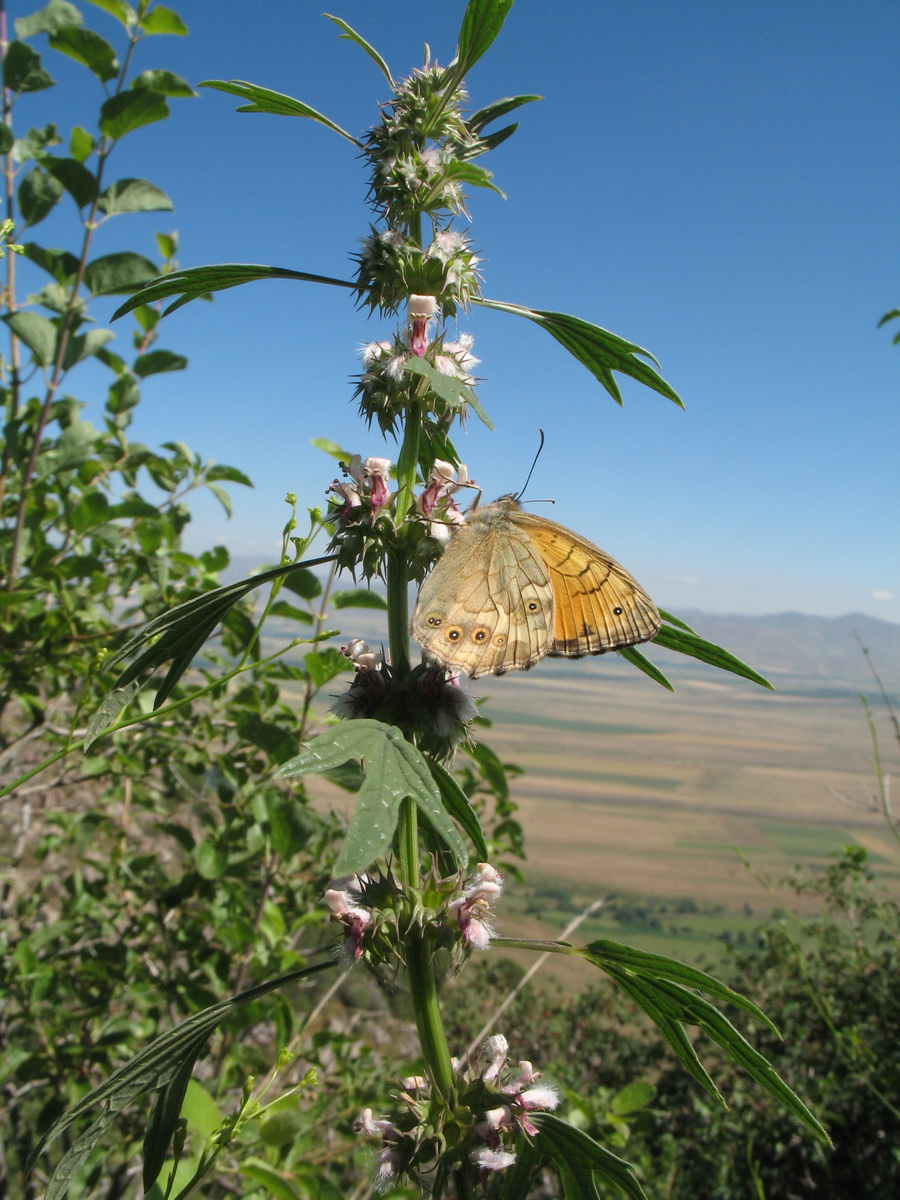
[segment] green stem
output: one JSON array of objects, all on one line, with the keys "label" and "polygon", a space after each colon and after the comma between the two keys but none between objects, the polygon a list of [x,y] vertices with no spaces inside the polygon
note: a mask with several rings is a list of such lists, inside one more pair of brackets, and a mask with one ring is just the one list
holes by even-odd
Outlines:
[{"label": "green stem", "polygon": [[415,930],[407,936],[406,947],[408,976],[424,1063],[436,1090],[445,1100],[451,1095],[454,1083],[451,1059],[439,1007],[432,951]]}]

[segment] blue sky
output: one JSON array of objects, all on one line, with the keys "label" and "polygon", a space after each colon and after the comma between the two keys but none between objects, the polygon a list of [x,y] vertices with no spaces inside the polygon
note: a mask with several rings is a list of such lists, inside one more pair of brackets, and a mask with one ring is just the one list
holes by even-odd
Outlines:
[{"label": "blue sky", "polygon": [[[900,350],[877,319],[900,302],[897,233],[900,6],[863,0],[604,2],[515,0],[503,33],[469,78],[473,107],[519,92],[545,97],[519,111],[520,131],[484,162],[509,199],[484,192],[471,197],[472,235],[483,258],[486,296],[580,315],[650,349],[687,410],[625,380],[622,410],[556,343],[527,321],[478,310],[460,319],[459,330],[473,332],[493,434],[473,418],[456,445],[489,498],[521,487],[543,427],[548,439],[528,492],[557,501],[542,512],[582,532],[619,558],[664,608],[753,613],[793,610],[828,615],[857,611],[900,621]],[[244,469],[257,487],[237,490],[230,522],[212,502],[199,501],[187,543],[196,549],[223,540],[233,552],[272,561],[286,514],[284,493],[294,490],[303,506],[322,502],[335,465],[308,442],[322,436],[363,454],[392,454],[358,419],[351,392],[360,343],[389,335],[390,326],[363,316],[339,289],[275,282],[250,285],[167,317],[159,344],[190,357],[189,370],[148,380],[132,436],[152,444],[178,438],[203,455]],[[176,213],[117,217],[99,232],[95,254],[131,248],[154,257],[153,231],[178,229],[182,266],[231,261],[274,264],[343,278],[369,221],[363,169],[350,144],[311,121],[234,113],[235,98],[204,89],[198,99],[172,102],[173,118],[130,134],[116,149],[109,176],[146,176],[172,196]],[[241,78],[292,94],[357,134],[373,121],[387,86],[375,66],[308,2],[172,1],[190,27],[190,37],[145,40],[135,65],[173,69],[190,80]],[[398,77],[420,64],[425,40],[440,63],[451,58],[464,2],[333,0],[334,11],[376,45]],[[50,51],[44,58],[60,87],[23,100],[16,125],[90,121],[101,96],[85,72]],[[72,244],[71,210],[49,219],[29,236],[50,245]],[[104,376],[87,366],[69,385],[77,395],[102,399]],[[112,40],[116,27],[104,14],[84,4],[86,22]],[[13,3],[13,17],[34,8]]]}]

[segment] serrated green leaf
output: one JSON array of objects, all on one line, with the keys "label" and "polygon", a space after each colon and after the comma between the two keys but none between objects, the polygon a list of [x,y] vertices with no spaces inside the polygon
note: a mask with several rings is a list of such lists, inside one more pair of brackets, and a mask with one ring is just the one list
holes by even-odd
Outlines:
[{"label": "serrated green leaf", "polygon": [[[99,196],[98,209],[109,216],[130,212],[173,211],[174,207],[171,200],[165,192],[146,180],[133,178],[123,178],[108,186]],[[158,268],[154,267],[153,277],[158,276]]]},{"label": "serrated green leaf", "polygon": [[304,667],[316,688],[321,688],[333,678],[352,669],[352,665],[348,658],[333,647],[327,647],[321,650],[314,650],[307,653],[304,659]]},{"label": "serrated green leaf", "polygon": [[151,90],[171,98],[194,98],[199,95],[183,77],[167,70],[159,69],[149,69],[143,71],[132,80],[131,85],[132,90]]},{"label": "serrated green leaf", "polygon": [[235,111],[253,113],[265,113],[308,118],[326,126],[360,148],[362,144],[354,137],[328,118],[304,103],[284,94],[240,80],[223,81],[219,80],[207,80],[198,84],[199,87],[207,87],[240,97],[251,102],[240,107]]},{"label": "serrated green leaf", "polygon": [[70,336],[67,340],[62,362],[63,369],[68,370],[79,362],[96,354],[107,342],[115,337],[113,331],[106,329],[92,329],[85,334]]},{"label": "serrated green leaf", "polygon": [[52,365],[56,353],[57,333],[56,325],[50,320],[35,313],[20,310],[13,313],[4,314],[2,318],[13,332],[33,354],[36,361],[42,366]]},{"label": "serrated green leaf", "polygon": [[44,8],[26,17],[17,18],[14,23],[17,36],[22,38],[41,33],[53,34],[66,26],[77,26],[83,24],[83,17],[79,10],[66,0],[51,0]]},{"label": "serrated green leaf", "polygon": [[483,410],[472,387],[456,377],[439,371],[426,359],[412,356],[403,365],[403,370],[420,376],[427,380],[431,389],[437,397],[453,407],[461,408],[463,404],[469,405],[489,428],[494,429]]},{"label": "serrated green leaf", "polygon": [[65,189],[72,197],[79,208],[85,207],[93,202],[97,195],[97,184],[95,175],[75,158],[60,159],[49,156],[42,161],[45,168]]},{"label": "serrated green leaf", "polygon": [[166,372],[182,370],[188,366],[188,359],[181,355],[162,349],[151,351],[138,357],[133,364],[133,371],[140,378],[145,378],[151,375]]},{"label": "serrated green leaf", "polygon": [[331,597],[333,608],[340,609],[352,607],[381,610],[387,610],[387,600],[381,595],[369,589],[360,588],[335,591]]},{"label": "serrated green leaf", "polygon": [[353,282],[279,268],[247,264],[224,264],[180,270],[163,276],[158,276],[116,310],[112,319],[125,315],[140,304],[150,304],[171,296],[180,296],[179,300],[168,306],[163,315],[170,313],[185,304],[214,292],[264,279],[290,279],[327,284],[355,290],[356,286]]},{"label": "serrated green leaf", "polygon": [[726,671],[748,679],[767,689],[774,690],[772,684],[759,673],[722,647],[704,640],[694,633],[683,628],[677,628],[664,624],[653,640],[653,643],[694,658]]},{"label": "serrated green leaf", "polygon": [[178,14],[165,6],[157,5],[140,19],[140,27],[145,34],[152,35],[165,35],[186,36],[189,32],[188,28]]},{"label": "serrated green leaf", "polygon": [[37,166],[27,173],[20,182],[17,193],[18,206],[26,226],[35,225],[45,218],[62,197],[64,190],[63,185],[52,175]]},{"label": "serrated green leaf", "polygon": [[312,773],[321,773],[340,766],[352,759],[363,760],[365,774],[343,848],[334,869],[336,875],[354,874],[363,870],[386,851],[395,831],[401,802],[407,797],[412,798],[462,867],[469,861],[462,838],[443,806],[440,792],[430,772],[428,763],[418,749],[407,742],[396,728],[374,720],[360,719],[344,722],[311,740],[303,753],[285,763],[275,774],[275,778],[286,778]]},{"label": "serrated green leaf", "polygon": [[115,141],[120,139],[128,133],[146,125],[167,118],[170,113],[164,96],[159,93],[148,90],[129,91],[112,96],[101,106],[99,127],[103,134]]},{"label": "serrated green leaf", "polygon": [[119,65],[115,50],[106,40],[92,30],[72,25],[68,25],[59,29],[48,38],[51,47],[89,68],[101,82],[107,82],[118,75]]},{"label": "serrated green leaf", "polygon": [[8,46],[3,61],[3,78],[4,86],[15,92],[22,94],[44,90],[54,85],[55,81],[42,67],[40,57],[32,48],[22,41],[14,40]]},{"label": "serrated green leaf", "polygon": [[373,60],[382,72],[389,84],[393,87],[394,83],[389,69],[384,59],[364,38],[341,19],[325,12],[325,17],[335,23],[343,32],[339,35],[342,39],[352,41],[361,47]]},{"label": "serrated green leaf", "polygon": [[476,297],[474,302],[484,307],[525,317],[544,328],[594,375],[618,404],[622,405],[622,397],[612,373],[616,371],[629,376],[684,408],[677,394],[663,378],[638,356],[656,361],[650,352],[600,327],[567,314],[542,310],[533,310],[519,305]]}]

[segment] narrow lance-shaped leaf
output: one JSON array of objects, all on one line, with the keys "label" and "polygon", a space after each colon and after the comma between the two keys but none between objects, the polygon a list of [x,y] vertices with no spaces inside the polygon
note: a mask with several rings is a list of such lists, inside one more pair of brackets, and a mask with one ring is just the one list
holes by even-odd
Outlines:
[{"label": "narrow lance-shaped leaf", "polygon": [[354,30],[343,20],[325,12],[325,17],[335,23],[342,31],[341,38],[356,43],[372,58],[384,75],[388,83],[393,87],[395,82],[385,61],[378,51],[367,42],[359,33]]},{"label": "narrow lance-shaped leaf", "polygon": [[106,1129],[125,1106],[143,1093],[164,1087],[190,1069],[211,1035],[229,1013],[253,1000],[305,977],[335,967],[330,962],[300,968],[249,989],[199,1012],[155,1040],[64,1113],[46,1132],[35,1147],[26,1166],[26,1175],[30,1173],[43,1151],[81,1117],[101,1103],[104,1107],[99,1117],[74,1143],[56,1166],[43,1200],[56,1200],[65,1193],[68,1184]]},{"label": "narrow lance-shaped leaf", "polygon": [[469,0],[459,33],[456,59],[447,69],[447,87],[456,88],[472,67],[484,54],[498,35],[514,0]]},{"label": "narrow lance-shaped leaf", "polygon": [[240,80],[223,81],[219,80],[207,80],[198,84],[199,87],[206,87],[235,95],[250,101],[247,105],[238,107],[237,112],[264,113],[308,118],[320,123],[336,132],[359,147],[361,142],[321,113],[300,101],[281,93]]},{"label": "narrow lance-shaped leaf", "polygon": [[106,664],[109,668],[126,659],[143,646],[152,643],[119,677],[88,725],[84,748],[89,747],[158,668],[168,661],[172,664],[156,694],[154,706],[158,708],[168,697],[196,654],[216,627],[238,600],[255,588],[298,570],[332,560],[332,555],[320,559],[277,567],[199,596],[157,617],[138,630]]},{"label": "narrow lance-shaped leaf", "polygon": [[602,1147],[585,1132],[550,1113],[534,1113],[531,1117],[539,1132],[535,1140],[535,1149],[553,1160],[560,1169],[561,1176],[567,1177],[566,1197],[576,1196],[581,1200],[596,1200],[598,1195],[594,1181],[594,1175],[598,1176],[604,1183],[619,1189],[632,1200],[646,1200],[646,1196],[629,1163]]},{"label": "narrow lance-shaped leaf", "polygon": [[773,690],[773,685],[759,673],[722,647],[701,638],[690,630],[664,624],[653,640],[653,644],[693,657],[718,668],[748,679],[767,689]]},{"label": "narrow lance-shaped leaf", "polygon": [[520,305],[481,298],[474,301],[484,307],[525,317],[542,326],[597,378],[617,403],[622,404],[622,397],[612,372],[616,371],[629,376],[683,407],[681,399],[665,380],[651,367],[635,356],[641,356],[656,361],[650,352],[600,327],[567,314],[542,310],[533,310]]},{"label": "narrow lance-shaped leaf", "polygon": [[180,296],[178,300],[164,310],[163,316],[192,301],[214,292],[264,279],[287,279],[320,283],[355,290],[354,282],[281,268],[250,264],[222,264],[185,269],[152,279],[133,296],[115,311],[113,320],[144,304],[151,304],[170,296]]}]

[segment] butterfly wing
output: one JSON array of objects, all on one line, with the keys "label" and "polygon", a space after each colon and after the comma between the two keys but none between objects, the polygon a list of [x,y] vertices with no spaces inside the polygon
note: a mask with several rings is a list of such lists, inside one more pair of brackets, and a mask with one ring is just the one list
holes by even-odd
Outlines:
[{"label": "butterfly wing", "polygon": [[545,518],[518,510],[515,515],[515,524],[529,535],[543,560],[552,584],[555,598],[555,619],[552,642],[548,652],[552,656],[579,657],[590,654],[594,655],[651,640],[660,629],[661,618],[652,600],[631,575],[608,554],[581,536]]},{"label": "butterfly wing", "polygon": [[411,624],[412,634],[425,651],[443,666],[475,677],[531,667],[548,652],[552,638],[554,611],[553,589],[542,559],[530,537],[509,523],[506,505],[494,504],[476,510],[452,537],[435,567],[423,583]]}]

